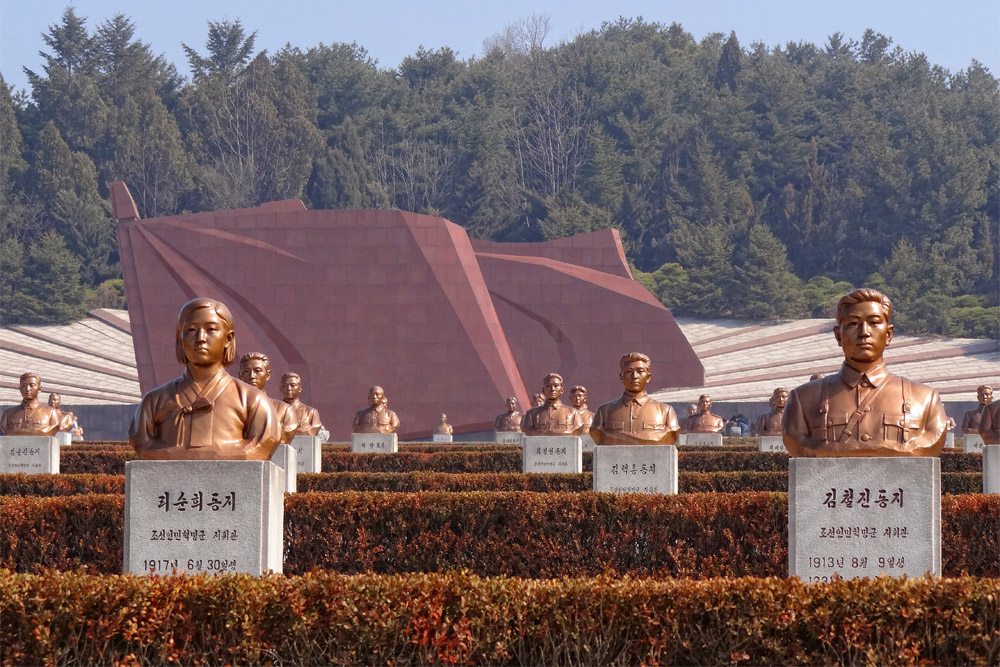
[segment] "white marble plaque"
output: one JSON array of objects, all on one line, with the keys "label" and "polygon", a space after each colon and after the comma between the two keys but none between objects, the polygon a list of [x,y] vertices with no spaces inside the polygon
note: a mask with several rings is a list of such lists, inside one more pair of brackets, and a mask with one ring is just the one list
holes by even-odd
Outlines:
[{"label": "white marble plaque", "polygon": [[60,446],[68,446],[72,445],[73,441],[71,432],[67,431],[60,431],[54,436],[56,440]]},{"label": "white marble plaque", "polygon": [[523,473],[579,473],[583,471],[582,458],[582,444],[580,436],[525,436],[522,451]]},{"label": "white marble plaque", "polygon": [[983,453],[984,442],[980,434],[964,434],[964,442],[963,451],[969,453]]},{"label": "white marble plaque", "polygon": [[398,443],[397,434],[367,433],[352,433],[352,446],[351,451],[354,453],[394,453],[398,452]]},{"label": "white marble plaque", "polygon": [[586,434],[581,436],[582,446],[584,452],[594,452],[595,450],[596,444],[590,435]]},{"label": "white marble plaque", "polygon": [[685,444],[688,445],[711,446],[722,446],[723,441],[721,433],[692,433],[686,433]]},{"label": "white marble plaque", "polygon": [[448,443],[453,442],[453,436],[450,434],[433,434],[432,438],[432,442],[441,443]]},{"label": "white marble plaque", "polygon": [[778,435],[770,435],[766,436],[759,436],[759,452],[770,452],[787,453],[787,450],[783,442],[782,436]]},{"label": "white marble plaque", "polygon": [[983,456],[983,492],[986,494],[1000,494],[1000,445],[985,445]]},{"label": "white marble plaque", "polygon": [[298,435],[294,436],[290,444],[296,451],[297,473],[321,473],[322,439],[318,436],[308,436]]},{"label": "white marble plaque", "polygon": [[49,474],[58,474],[60,470],[59,443],[55,437],[43,436],[0,436],[0,473]]},{"label": "white marble plaque", "polygon": [[125,486],[124,572],[135,574],[169,574],[174,570],[185,573],[238,572],[256,574],[282,571],[285,472],[269,461],[131,461],[126,463]]},{"label": "white marble plaque", "polygon": [[520,445],[523,433],[514,431],[495,431],[495,444],[515,444]]},{"label": "white marble plaque", "polygon": [[285,493],[297,493],[297,475],[298,471],[297,458],[297,449],[288,444],[280,444],[276,449],[270,460],[277,465],[284,471],[285,477]]},{"label": "white marble plaque", "polygon": [[624,494],[631,493],[666,494],[674,494],[678,493],[677,454],[677,447],[673,445],[634,445],[596,446],[594,450],[593,465],[593,491]]},{"label": "white marble plaque", "polygon": [[798,576],[808,582],[829,581],[835,573],[845,579],[881,575],[919,577],[927,573],[938,576],[941,572],[941,500],[940,459],[936,457],[839,457],[835,458],[793,458],[789,460],[789,576]]}]

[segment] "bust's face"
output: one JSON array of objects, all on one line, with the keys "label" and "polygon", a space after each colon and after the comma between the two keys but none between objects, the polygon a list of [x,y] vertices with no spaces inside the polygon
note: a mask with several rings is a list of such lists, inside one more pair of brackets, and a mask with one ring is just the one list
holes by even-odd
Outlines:
[{"label": "bust's face", "polygon": [[49,395],[48,402],[48,406],[58,409],[61,405],[61,395],[53,393]]},{"label": "bust's face", "polygon": [[242,381],[252,385],[259,389],[263,390],[270,377],[269,366],[259,359],[251,359],[240,364],[240,378]]},{"label": "bust's face", "polygon": [[633,394],[637,394],[643,392],[651,376],[648,365],[643,361],[638,360],[627,363],[620,373],[620,377],[627,392]]},{"label": "bust's face", "polygon": [[981,405],[985,405],[989,404],[992,400],[993,392],[991,387],[985,387],[978,390],[977,395],[978,400]]},{"label": "bust's face", "polygon": [[40,389],[40,382],[38,378],[34,376],[28,376],[28,377],[21,379],[19,383],[19,389],[23,399],[30,402],[36,400]]},{"label": "bust's face", "polygon": [[885,347],[891,342],[893,327],[886,318],[881,305],[870,301],[864,301],[849,307],[834,330],[835,336],[844,353],[846,359],[861,364],[875,362],[882,358]]},{"label": "bust's face", "polygon": [[772,400],[772,404],[775,409],[782,410],[785,406],[787,401],[788,395],[788,391],[784,390],[780,390],[774,394]]},{"label": "bust's face", "polygon": [[518,402],[516,398],[511,397],[506,400],[508,412],[511,413],[516,412],[518,408]]},{"label": "bust's face", "polygon": [[545,404],[545,397],[542,393],[538,393],[533,396],[533,406],[538,407]]},{"label": "bust's face", "polygon": [[440,417],[440,423],[444,424],[445,423],[447,422],[447,418],[446,414],[442,413]]},{"label": "bust's face", "polygon": [[549,377],[545,382],[543,389],[543,394],[547,402],[556,401],[563,393],[563,383],[557,378],[553,377]]},{"label": "bust's face", "polygon": [[690,404],[688,408],[688,415],[691,416],[697,415],[699,411],[699,408],[697,404]]},{"label": "bust's face", "polygon": [[700,412],[705,413],[709,412],[712,405],[712,399],[706,395],[699,398],[699,408]]},{"label": "bust's face", "polygon": [[370,406],[378,408],[382,404],[384,397],[384,393],[381,387],[376,386],[371,388],[368,395]]},{"label": "bust's face", "polygon": [[301,382],[300,378],[292,376],[290,377],[283,378],[280,387],[283,398],[290,401],[296,399],[299,395],[301,391]]},{"label": "bust's face", "polygon": [[198,366],[210,365],[221,362],[227,345],[231,342],[233,335],[226,325],[212,308],[198,308],[187,315],[181,327],[181,343],[188,363]]},{"label": "bust's face", "polygon": [[578,388],[571,391],[571,403],[576,409],[582,408],[585,404],[587,399],[587,395],[586,391]]}]

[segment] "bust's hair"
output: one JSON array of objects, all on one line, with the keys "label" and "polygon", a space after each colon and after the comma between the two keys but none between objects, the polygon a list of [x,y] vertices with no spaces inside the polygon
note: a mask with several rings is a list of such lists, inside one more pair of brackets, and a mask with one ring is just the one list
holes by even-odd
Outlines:
[{"label": "bust's hair", "polygon": [[183,349],[181,333],[183,324],[190,315],[196,311],[205,308],[212,309],[228,329],[228,333],[232,334],[229,344],[224,351],[222,362],[224,366],[231,366],[236,361],[236,343],[233,316],[226,305],[213,299],[199,297],[193,299],[182,306],[177,319],[175,350],[175,355],[178,362],[186,365],[188,361]]},{"label": "bust's hair", "polygon": [[39,385],[41,383],[41,379],[40,379],[39,375],[33,372],[27,372],[20,375],[19,381],[23,381],[27,379],[32,377],[39,381]]},{"label": "bust's hair", "polygon": [[543,378],[543,386],[547,384],[550,379],[558,379],[561,384],[564,382],[563,378],[559,373],[552,372],[548,374]]},{"label": "bust's hair", "polygon": [[512,401],[517,405],[519,405],[519,403],[518,399],[514,396],[511,396],[506,399],[507,402]]},{"label": "bust's hair", "polygon": [[54,399],[59,399],[61,402],[61,395],[58,393],[53,392],[49,394],[48,400],[51,401]]},{"label": "bust's hair", "polygon": [[772,398],[777,398],[780,393],[783,392],[788,393],[788,389],[784,387],[778,387],[773,390],[772,394]]},{"label": "bust's hair", "polygon": [[571,388],[570,393],[571,394],[579,390],[586,394],[587,390],[585,386],[580,385],[576,385]]},{"label": "bust's hair", "polygon": [[269,367],[269,358],[263,352],[249,352],[242,355],[239,361],[240,367],[251,361],[260,361],[267,367]]},{"label": "bust's hair", "polygon": [[977,393],[984,390],[988,390],[992,393],[993,389],[991,386],[983,384],[978,387],[977,388]]},{"label": "bust's hair", "polygon": [[283,382],[287,379],[296,378],[301,382],[301,377],[298,373],[294,372],[286,372],[281,376],[280,381]]},{"label": "bust's hair", "polygon": [[887,322],[891,323],[892,313],[892,303],[888,296],[885,295],[877,290],[869,288],[859,288],[847,293],[838,301],[836,311],[836,323],[840,325],[847,310],[854,305],[865,302],[873,302],[880,305]]},{"label": "bust's hair", "polygon": [[637,352],[632,352],[622,356],[620,360],[620,369],[624,369],[626,365],[635,362],[643,362],[646,366],[647,370],[649,370],[651,366],[651,361],[649,356],[643,353]]},{"label": "bust's hair", "polygon": [[376,385],[371,387],[370,388],[368,393],[370,394],[376,390],[376,389],[380,390],[383,394],[383,397],[385,393],[384,390],[381,386]]},{"label": "bust's hair", "polygon": [[699,403],[700,403],[702,399],[707,399],[711,400],[711,399],[710,395],[706,394],[703,394],[699,396]]}]

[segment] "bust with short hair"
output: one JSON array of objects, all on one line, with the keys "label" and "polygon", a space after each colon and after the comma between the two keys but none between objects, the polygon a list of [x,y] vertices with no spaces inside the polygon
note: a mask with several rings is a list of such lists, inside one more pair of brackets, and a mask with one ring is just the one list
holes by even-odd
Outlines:
[{"label": "bust with short hair", "polygon": [[995,445],[1000,444],[1000,403],[992,402],[984,408],[978,431],[985,445]]},{"label": "bust with short hair", "polygon": [[633,352],[621,357],[619,375],[625,390],[619,399],[600,405],[595,412],[589,432],[596,445],[667,445],[675,443],[680,430],[675,412],[671,406],[648,397],[645,388],[651,377],[651,359],[643,353]]},{"label": "bust with short hair", "polygon": [[295,435],[316,436],[323,427],[318,411],[314,408],[301,402],[299,396],[302,390],[301,376],[294,372],[289,372],[282,375],[280,387],[284,402],[295,414],[298,427]]},{"label": "bust with short hair", "polygon": [[447,421],[447,415],[442,412],[440,419],[433,432],[436,435],[453,435],[453,428]]},{"label": "bust with short hair", "polygon": [[0,416],[0,432],[5,436],[53,436],[60,430],[61,420],[59,411],[38,401],[38,395],[41,389],[41,380],[37,374],[29,372],[21,375],[19,379],[19,390],[23,399],[19,405],[6,409]]},{"label": "bust with short hair", "polygon": [[[271,376],[269,365],[269,359],[263,352],[251,352],[243,355],[239,361],[240,380],[266,393],[266,384]],[[289,444],[298,431],[297,414],[286,402],[274,399],[269,396],[281,426],[281,444]]]},{"label": "bust with short hair", "polygon": [[892,305],[888,297],[875,289],[854,289],[838,301],[834,336],[844,355],[844,361],[839,371],[795,388],[790,392],[783,418],[783,441],[791,456],[820,457],[865,456],[939,456],[945,442],[947,418],[938,393],[929,387],[889,373],[884,364],[883,355],[893,336]]},{"label": "bust with short hair", "polygon": [[981,418],[988,405],[992,402],[993,396],[993,388],[987,385],[982,385],[977,388],[977,398],[979,405],[977,408],[969,411],[964,414],[962,424],[962,434],[978,434]]},{"label": "bust with short hair", "polygon": [[789,393],[787,389],[783,387],[779,387],[773,391],[772,396],[769,400],[770,412],[760,416],[754,424],[751,431],[751,435],[758,436],[773,436],[782,434],[781,420]]},{"label": "bust with short hair", "polygon": [[588,395],[586,387],[578,385],[571,388],[570,392],[571,404],[580,416],[585,429],[584,432],[588,432],[594,416],[594,412],[589,410],[587,403],[587,399]]},{"label": "bust with short hair", "polygon": [[545,401],[542,405],[534,407],[527,411],[522,418],[521,427],[522,432],[529,436],[581,435],[584,431],[584,426],[580,415],[573,407],[563,404],[560,399],[564,391],[562,376],[557,373],[549,373],[543,380],[543,396]]},{"label": "bust with short hair", "polygon": [[262,391],[230,376],[225,369],[236,361],[236,342],[232,315],[225,305],[213,299],[196,298],[183,305],[178,315],[175,336],[175,352],[178,362],[187,366],[183,375],[149,392],[143,397],[129,428],[129,440],[141,459],[168,460],[269,460],[279,444],[280,428],[276,413],[270,400]]},{"label": "bust with short hair", "polygon": [[60,422],[59,428],[59,432],[72,432],[75,427],[75,414],[71,411],[65,411],[61,410],[61,395],[57,393],[50,393],[48,399],[48,405],[58,413]]},{"label": "bust with short hair", "polygon": [[519,406],[518,401],[516,397],[511,396],[507,398],[506,402],[507,406],[507,412],[501,414],[496,417],[494,423],[494,430],[498,432],[520,432],[522,415],[518,410]]},{"label": "bust with short hair", "polygon": [[368,394],[369,406],[357,412],[352,423],[352,429],[354,433],[396,433],[399,427],[400,422],[397,414],[388,408],[388,401],[382,386],[372,386]]},{"label": "bust with short hair", "polygon": [[712,400],[708,394],[704,394],[699,397],[698,407],[699,409],[698,413],[688,418],[687,425],[687,432],[694,433],[721,433],[725,427],[725,419],[711,412]]}]

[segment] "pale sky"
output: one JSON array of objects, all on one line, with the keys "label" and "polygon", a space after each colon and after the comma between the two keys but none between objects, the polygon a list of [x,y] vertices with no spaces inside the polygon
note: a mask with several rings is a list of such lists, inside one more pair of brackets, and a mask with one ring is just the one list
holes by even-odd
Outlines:
[{"label": "pale sky", "polygon": [[[287,43],[306,49],[320,43],[357,42],[384,68],[392,68],[422,45],[426,48],[451,47],[462,58],[482,55],[482,41],[513,21],[536,14],[549,15],[552,29],[546,45],[552,45],[624,15],[667,24],[678,22],[698,40],[710,33],[735,31],[744,48],[757,40],[771,46],[799,40],[822,46],[834,31],[859,41],[867,27],[883,33],[908,52],[924,52],[931,63],[956,71],[967,68],[974,59],[986,65],[994,76],[1000,75],[1000,3],[996,0],[839,0],[622,0],[594,2],[583,0],[504,0],[492,2],[461,1],[379,0],[366,2],[355,0],[165,0],[77,0],[74,5],[90,29],[119,12],[135,21],[138,37],[176,66],[182,75],[189,76],[182,42],[204,54],[208,20],[240,19],[248,32],[257,31],[257,47],[273,53]],[[40,71],[38,51],[46,48],[40,35],[57,22],[68,3],[64,0],[0,0],[0,70],[8,84],[20,89],[27,86],[22,66]]]}]

